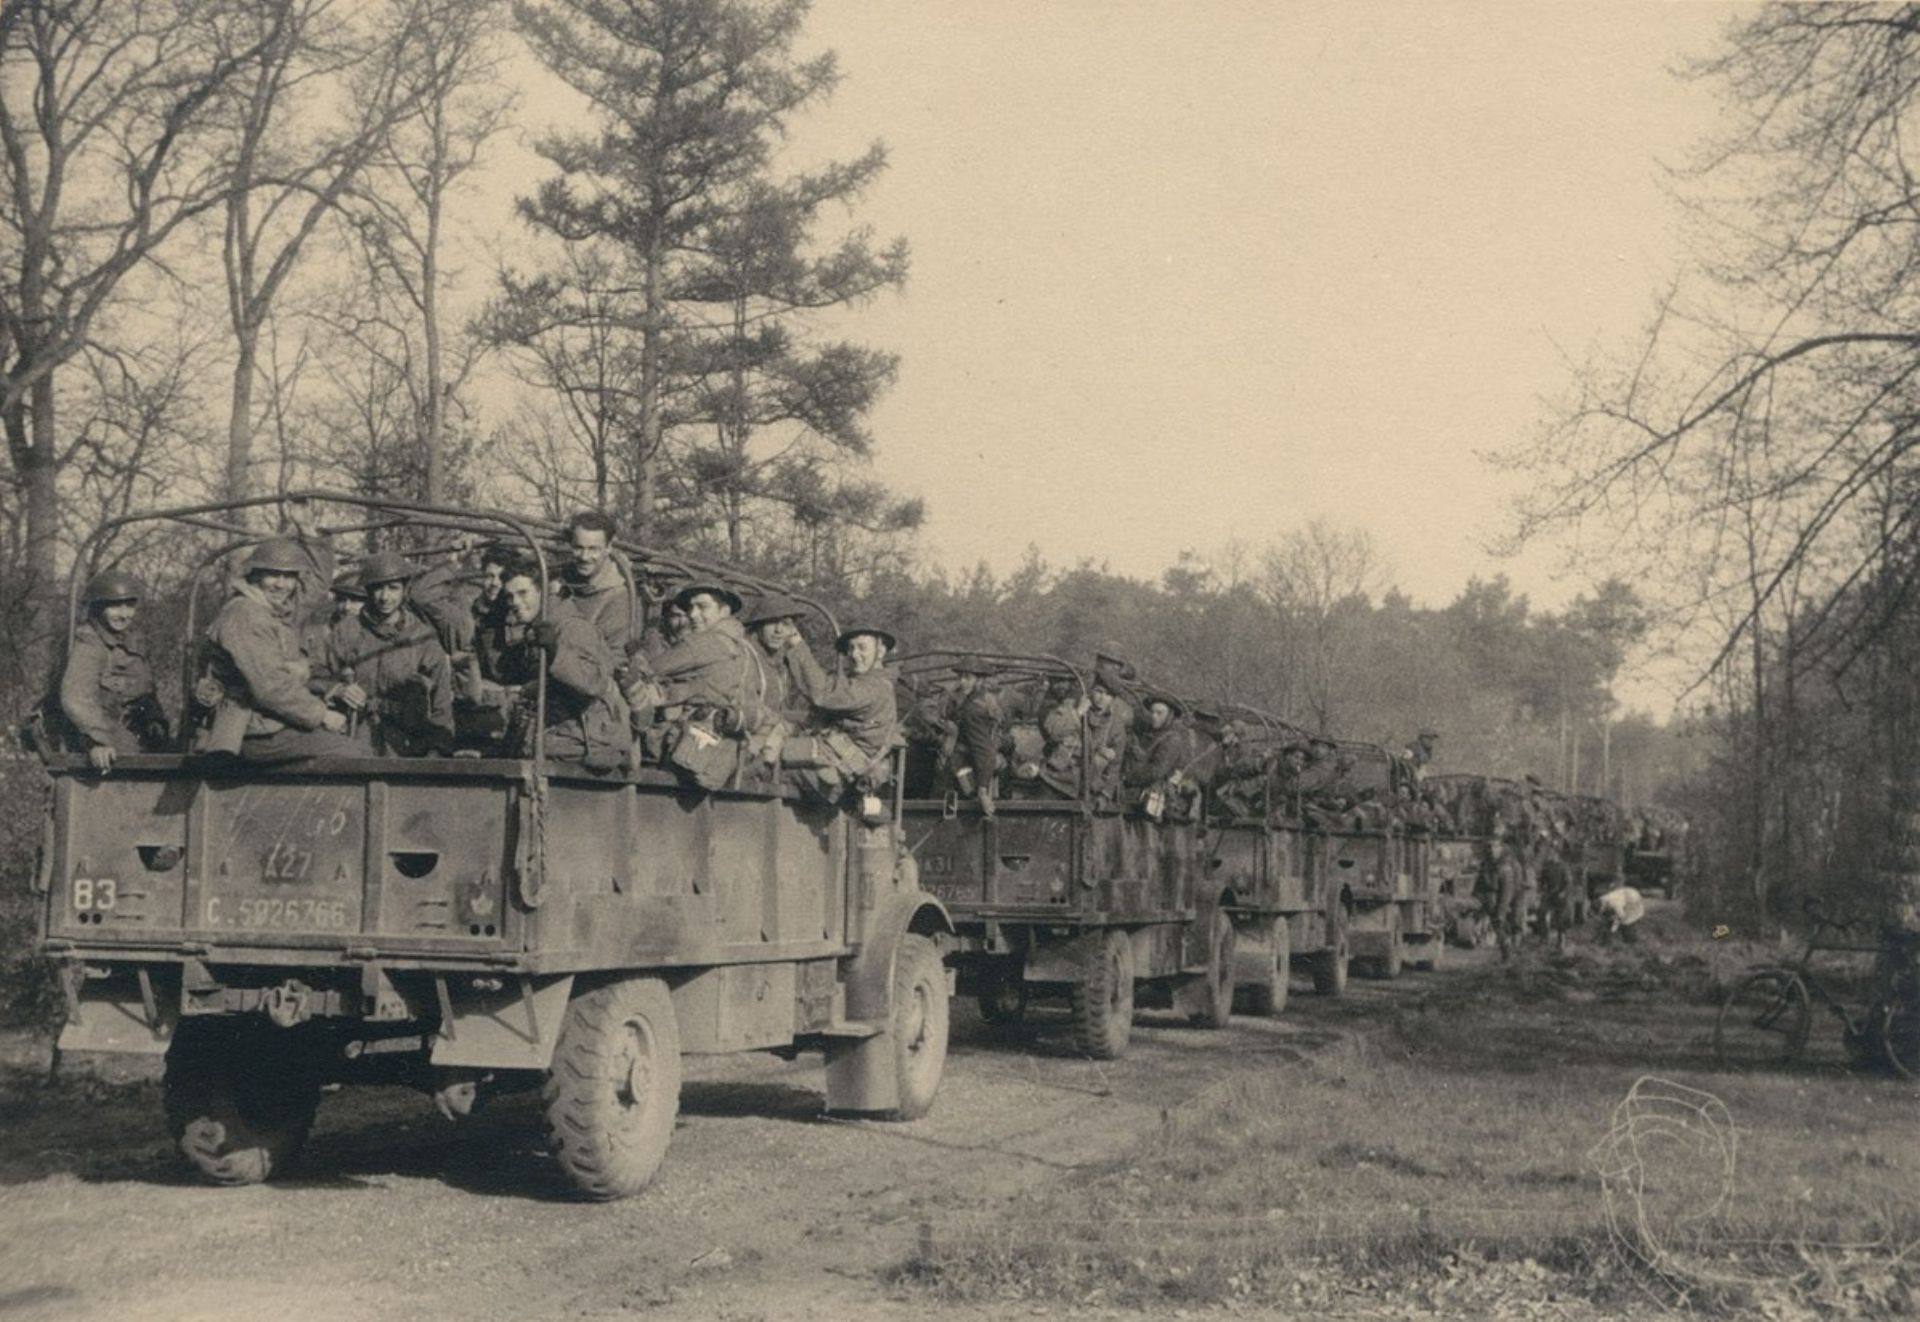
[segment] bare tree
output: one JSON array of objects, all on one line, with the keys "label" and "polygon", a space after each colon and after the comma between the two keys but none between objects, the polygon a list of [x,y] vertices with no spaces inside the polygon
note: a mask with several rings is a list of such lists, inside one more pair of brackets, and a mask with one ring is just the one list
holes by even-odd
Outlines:
[{"label": "bare tree", "polygon": [[394,124],[412,113],[422,89],[406,77],[425,29],[415,0],[397,0],[352,10],[340,0],[288,0],[279,10],[257,16],[256,54],[244,71],[233,118],[222,254],[235,356],[228,427],[226,493],[236,499],[249,494],[253,456],[254,401],[261,335],[306,246],[385,145]]},{"label": "bare tree", "polygon": [[1362,530],[1342,530],[1325,519],[1317,519],[1289,534],[1263,558],[1262,588],[1265,596],[1289,623],[1302,648],[1293,659],[1302,678],[1302,695],[1311,723],[1321,731],[1332,730],[1339,672],[1355,615],[1366,612],[1369,594],[1378,590],[1384,573],[1370,536]]},{"label": "bare tree", "polygon": [[449,204],[517,103],[517,96],[500,83],[506,65],[499,39],[503,0],[414,0],[421,36],[400,68],[399,100],[412,109],[389,124],[372,169],[356,199],[356,227],[377,287],[406,308],[410,325],[391,327],[392,334],[420,340],[406,381],[415,400],[421,452],[421,498],[436,504],[446,496],[445,439],[448,407],[478,358],[479,345],[448,331],[444,302],[454,274],[448,267]]},{"label": "bare tree", "polygon": [[0,224],[11,237],[0,287],[0,414],[14,481],[24,505],[25,622],[40,648],[46,598],[57,573],[60,474],[75,452],[57,428],[55,373],[83,351],[126,278],[156,257],[181,229],[226,201],[228,184],[205,150],[225,102],[246,70],[280,36],[288,17],[285,0],[245,3],[240,0],[17,0],[0,6],[0,147],[6,165]]}]

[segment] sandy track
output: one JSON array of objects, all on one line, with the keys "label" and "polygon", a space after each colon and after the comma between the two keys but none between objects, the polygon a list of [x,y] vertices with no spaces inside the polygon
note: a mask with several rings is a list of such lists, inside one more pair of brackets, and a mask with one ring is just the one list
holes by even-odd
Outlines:
[{"label": "sandy track", "polygon": [[924,1219],[983,1216],[1018,1189],[1125,1156],[1199,1092],[1227,1078],[1270,1074],[1281,1091],[1287,1066],[1366,1023],[1368,1003],[1419,992],[1421,977],[1386,987],[1358,983],[1343,1003],[1299,994],[1279,1021],[1238,1020],[1222,1033],[1191,1029],[1165,1016],[1143,1015],[1128,1059],[1106,1065],[1073,1057],[1064,1016],[1042,1012],[1020,1037],[996,1035],[956,1002],[953,1050],[934,1114],[909,1125],[822,1118],[818,1058],[787,1064],[766,1056],[690,1060],[680,1124],[660,1179],[642,1196],[609,1206],[574,1203],[541,1150],[534,1099],[507,1098],[460,1127],[444,1123],[417,1094],[364,1088],[330,1095],[298,1168],[268,1186],[224,1191],[194,1184],[165,1142],[157,1086],[19,1088],[0,1143],[0,1319],[461,1318],[464,1322],[555,1317],[839,1318],[919,1315],[925,1308],[890,1298],[881,1274],[905,1255]]}]

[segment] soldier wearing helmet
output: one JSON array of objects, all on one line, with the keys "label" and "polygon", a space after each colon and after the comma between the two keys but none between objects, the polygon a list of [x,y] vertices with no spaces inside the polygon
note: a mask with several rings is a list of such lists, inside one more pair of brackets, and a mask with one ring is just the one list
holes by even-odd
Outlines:
[{"label": "soldier wearing helmet", "polygon": [[836,802],[851,788],[875,789],[888,780],[887,760],[899,733],[897,696],[882,667],[897,639],[885,629],[858,624],[843,631],[835,642],[847,665],[844,673],[828,674],[797,635],[786,644],[799,682],[812,711],[812,730],[791,739],[778,727],[762,755],[767,764],[788,769],[802,790],[819,799]]},{"label": "soldier wearing helmet", "polygon": [[302,647],[301,628],[310,605],[323,599],[331,586],[335,565],[332,550],[315,534],[303,510],[294,512],[296,537],[274,537],[256,544],[240,564],[240,579],[206,632],[195,697],[212,715],[196,739],[196,751],[235,754],[249,761],[276,762],[310,757],[351,755],[356,746],[347,738],[348,718],[309,689],[313,669]]},{"label": "soldier wearing helmet", "polygon": [[744,601],[732,587],[719,582],[697,581],[684,585],[672,600],[687,616],[691,633],[649,659],[636,658],[626,696],[635,712],[650,712],[658,727],[647,732],[647,751],[657,748],[672,765],[704,788],[715,788],[731,780],[739,769],[741,740],[767,732],[775,718],[769,700],[769,675],[754,644],[747,637],[738,616]]},{"label": "soldier wearing helmet", "polygon": [[144,590],[138,579],[124,571],[110,570],[95,575],[85,587],[86,618],[77,625],[57,690],[58,707],[68,729],[70,751],[85,752],[92,768],[103,773],[110,770],[117,754],[165,750],[170,736],[166,715],[158,700],[152,669],[133,627]]},{"label": "soldier wearing helmet", "polygon": [[382,551],[368,558],[358,575],[367,595],[362,611],[334,622],[326,643],[326,672],[337,682],[327,693],[329,700],[361,714],[374,751],[381,755],[411,756],[451,752],[454,738],[451,661],[434,628],[408,605],[409,583],[423,571],[396,552]]}]

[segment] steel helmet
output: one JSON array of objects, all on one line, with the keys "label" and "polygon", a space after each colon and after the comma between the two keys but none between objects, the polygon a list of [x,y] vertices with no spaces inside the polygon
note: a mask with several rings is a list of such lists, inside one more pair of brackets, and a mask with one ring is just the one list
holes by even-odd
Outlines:
[{"label": "steel helmet", "polygon": [[119,570],[107,570],[96,574],[87,582],[84,601],[89,606],[117,601],[138,600],[146,596],[143,584],[132,574]]},{"label": "steel helmet", "polygon": [[297,542],[291,538],[277,537],[264,540],[255,546],[245,563],[243,573],[249,576],[257,572],[302,573],[313,566],[310,558]]},{"label": "steel helmet", "polygon": [[406,582],[422,573],[422,567],[412,562],[399,553],[392,551],[381,551],[369,557],[362,565],[359,574],[359,581],[364,588],[387,582]]}]

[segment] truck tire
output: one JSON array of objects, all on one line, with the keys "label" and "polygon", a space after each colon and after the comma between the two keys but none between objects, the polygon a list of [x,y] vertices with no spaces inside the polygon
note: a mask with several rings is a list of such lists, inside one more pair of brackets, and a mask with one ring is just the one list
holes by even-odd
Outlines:
[{"label": "truck tire", "polygon": [[1338,997],[1344,995],[1347,987],[1350,959],[1350,944],[1344,920],[1336,922],[1334,930],[1328,934],[1326,947],[1315,956],[1312,975],[1315,991],[1319,994]]},{"label": "truck tire", "polygon": [[1028,995],[1024,981],[1007,980],[996,983],[977,998],[978,1011],[983,1021],[997,1027],[1016,1027],[1024,1021],[1028,1005]]},{"label": "truck tire", "polygon": [[637,1193],[651,1181],[666,1153],[677,1116],[681,1077],[681,1060],[677,1023],[669,990],[660,978],[626,977],[575,995],[568,1005],[543,1091],[549,1147],[559,1166],[579,1193],[592,1200],[609,1200]]},{"label": "truck tire", "polygon": [[1387,951],[1376,964],[1378,976],[1384,980],[1396,980],[1402,975],[1404,964],[1404,942],[1402,934],[1402,916],[1398,904],[1389,904],[1387,908]]},{"label": "truck tire", "polygon": [[1126,932],[1109,928],[1090,946],[1080,979],[1072,986],[1071,1008],[1076,1046],[1081,1053],[1095,1059],[1110,1060],[1123,1056],[1129,1043],[1134,1004],[1134,960],[1131,940]]},{"label": "truck tire", "polygon": [[1250,1014],[1275,1018],[1283,1012],[1288,998],[1290,973],[1290,924],[1284,916],[1273,919],[1270,943],[1273,954],[1272,967],[1262,979],[1247,985],[1247,1002]]},{"label": "truck tire", "polygon": [[891,1117],[900,1120],[916,1120],[931,1111],[941,1080],[948,1045],[950,1010],[945,967],[933,942],[925,936],[909,934],[902,937],[895,955],[890,1030],[895,1056],[898,1104]]},{"label": "truck tire", "polygon": [[1224,911],[1215,908],[1209,933],[1208,960],[1200,1010],[1190,1017],[1195,1026],[1213,1029],[1226,1028],[1231,1020],[1233,1003],[1236,936],[1232,921]]},{"label": "truck tire", "polygon": [[305,1143],[317,1110],[320,1085],[305,1056],[283,1031],[257,1023],[183,1022],[165,1057],[164,1104],[169,1129],[184,1156],[201,1174],[216,1184],[232,1186],[260,1183],[283,1168]]}]

